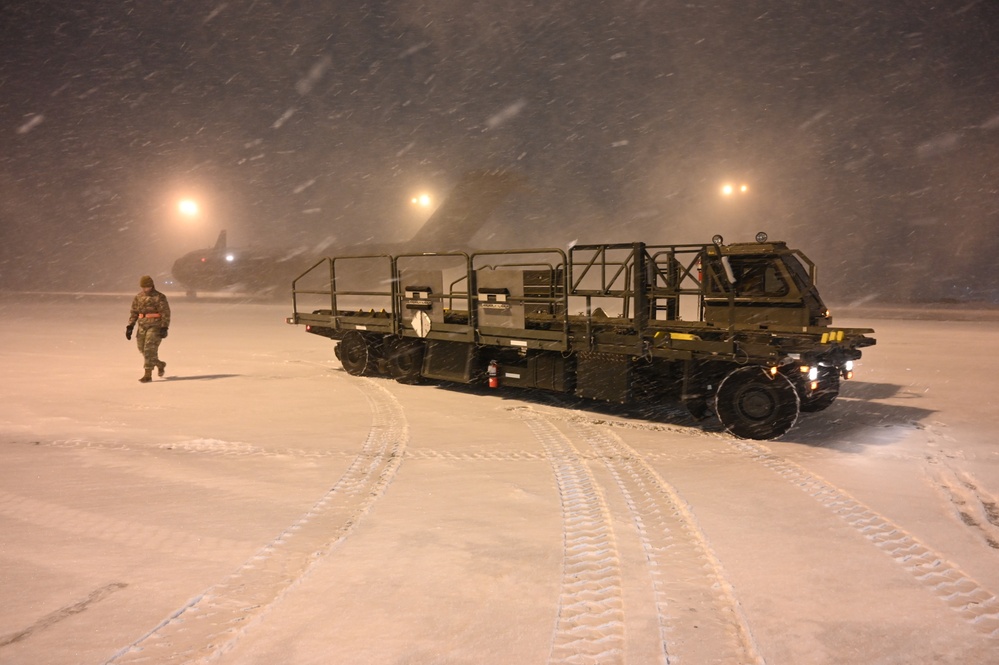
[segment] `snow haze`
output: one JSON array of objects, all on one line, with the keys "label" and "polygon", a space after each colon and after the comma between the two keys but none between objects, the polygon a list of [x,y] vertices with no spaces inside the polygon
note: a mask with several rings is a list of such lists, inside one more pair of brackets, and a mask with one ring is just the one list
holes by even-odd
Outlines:
[{"label": "snow haze", "polygon": [[543,393],[422,385],[348,376],[333,357],[333,343],[283,323],[291,305],[172,298],[173,325],[161,348],[167,377],[140,385],[141,357],[123,336],[131,295],[113,297],[2,297],[0,315],[0,663],[688,663],[999,663],[999,452],[994,445],[999,338],[995,311],[851,311],[836,324],[875,327],[877,338],[832,408],[803,417],[780,441],[754,442],[732,439],[713,420],[699,427],[674,404],[631,409]]},{"label": "snow haze", "polygon": [[[244,3],[185,0],[163,3],[80,0],[65,4],[6,0],[0,14],[0,290],[116,290],[147,273],[164,282],[176,257],[210,244],[226,228],[233,246],[298,247],[406,240],[426,217],[409,202],[416,193],[429,192],[437,202],[469,172],[503,169],[521,174],[527,186],[500,209],[488,234],[466,240],[471,247],[564,246],[570,242],[705,243],[717,232],[732,242],[750,240],[759,230],[803,248],[833,279],[824,293],[842,300],[872,296],[886,302],[999,302],[999,275],[984,258],[999,252],[996,174],[999,170],[999,4],[992,0],[809,3],[793,2],[551,0],[510,5],[489,0],[369,0],[294,6],[269,0]],[[198,200],[197,217],[178,214],[178,200]],[[725,183],[750,185],[745,195],[720,197]]]}]

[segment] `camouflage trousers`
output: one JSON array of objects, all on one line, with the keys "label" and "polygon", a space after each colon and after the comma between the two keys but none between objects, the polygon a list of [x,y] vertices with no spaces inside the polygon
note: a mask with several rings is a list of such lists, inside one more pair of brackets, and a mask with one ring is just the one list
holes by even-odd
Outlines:
[{"label": "camouflage trousers", "polygon": [[136,340],[138,349],[144,358],[144,369],[152,369],[158,366],[159,362],[158,353],[158,349],[162,340],[159,326],[140,327],[136,331]]}]

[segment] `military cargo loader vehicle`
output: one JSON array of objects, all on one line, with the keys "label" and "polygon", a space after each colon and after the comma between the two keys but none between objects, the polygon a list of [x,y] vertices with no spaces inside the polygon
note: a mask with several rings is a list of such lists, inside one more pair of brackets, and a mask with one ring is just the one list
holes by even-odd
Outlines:
[{"label": "military cargo loader vehicle", "polygon": [[841,381],[851,378],[862,348],[875,344],[871,329],[835,327],[815,285],[816,266],[802,252],[758,234],[755,242],[726,244],[719,235],[710,244],[648,245],[643,243],[576,245],[566,251],[554,248],[331,257],[318,261],[292,283],[293,315],[286,320],[338,343],[334,350],[344,369],[352,375],[380,375],[407,382],[429,379],[461,383],[541,389],[606,401],[677,400],[699,420],[715,413],[727,431],[742,438],[767,439],[785,435],[801,413],[829,408],[839,393]]}]

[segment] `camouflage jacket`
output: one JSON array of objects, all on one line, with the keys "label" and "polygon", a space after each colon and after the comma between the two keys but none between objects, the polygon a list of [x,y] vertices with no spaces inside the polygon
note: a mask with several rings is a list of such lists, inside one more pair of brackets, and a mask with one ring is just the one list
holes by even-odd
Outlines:
[{"label": "camouflage jacket", "polygon": [[[167,328],[170,324],[170,307],[166,296],[153,288],[148,294],[140,292],[134,297],[131,307],[129,325],[139,322],[140,327],[157,326]],[[153,315],[147,319],[145,315]]]}]

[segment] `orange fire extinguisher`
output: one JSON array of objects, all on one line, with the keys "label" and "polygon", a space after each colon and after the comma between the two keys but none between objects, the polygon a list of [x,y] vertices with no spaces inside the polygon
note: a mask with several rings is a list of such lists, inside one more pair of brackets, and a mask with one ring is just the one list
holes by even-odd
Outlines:
[{"label": "orange fire extinguisher", "polygon": [[488,365],[487,369],[488,383],[489,388],[497,388],[499,384],[498,367],[497,361],[491,360]]}]

